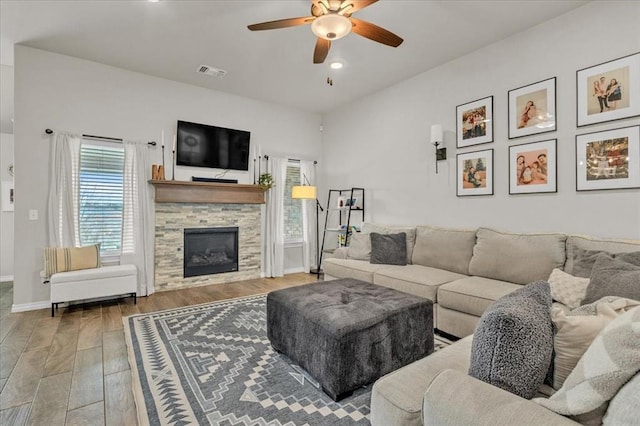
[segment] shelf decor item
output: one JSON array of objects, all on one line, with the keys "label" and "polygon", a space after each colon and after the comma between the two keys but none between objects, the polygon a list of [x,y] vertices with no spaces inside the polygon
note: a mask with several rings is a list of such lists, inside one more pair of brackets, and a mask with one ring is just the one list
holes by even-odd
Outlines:
[{"label": "shelf decor item", "polygon": [[636,188],[640,188],[640,126],[628,127],[580,135],[576,135],[576,191],[582,191]]},{"label": "shelf decor item", "polygon": [[509,194],[552,193],[557,191],[557,139],[543,141],[509,146]]},{"label": "shelf decor item", "polygon": [[457,196],[466,196],[493,195],[493,148],[487,150],[477,151],[460,154],[457,154]]},{"label": "shelf decor item", "polygon": [[577,127],[637,116],[640,115],[640,52],[631,55],[576,71],[577,97]]},{"label": "shelf decor item", "polygon": [[493,96],[488,97],[457,106],[456,109],[456,122],[457,148],[461,148],[476,145],[493,142]]},{"label": "shelf decor item", "polygon": [[269,173],[261,173],[258,180],[258,185],[262,188],[266,190],[271,189],[275,184],[272,175]]},{"label": "shelf decor item", "polygon": [[557,131],[556,102],[556,78],[555,77],[508,91],[509,139],[549,132]]}]

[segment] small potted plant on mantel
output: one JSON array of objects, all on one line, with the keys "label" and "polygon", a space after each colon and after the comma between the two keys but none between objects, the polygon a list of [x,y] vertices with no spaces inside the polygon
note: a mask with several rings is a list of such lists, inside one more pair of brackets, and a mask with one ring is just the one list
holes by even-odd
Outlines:
[{"label": "small potted plant on mantel", "polygon": [[267,190],[271,188],[276,185],[275,184],[272,175],[269,173],[264,173],[260,175],[258,180],[258,184],[262,189]]}]

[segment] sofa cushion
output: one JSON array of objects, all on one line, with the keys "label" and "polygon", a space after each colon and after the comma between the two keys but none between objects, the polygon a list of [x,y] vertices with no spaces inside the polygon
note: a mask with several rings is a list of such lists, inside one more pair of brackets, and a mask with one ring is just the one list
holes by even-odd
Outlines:
[{"label": "sofa cushion", "polygon": [[347,259],[340,259],[333,258],[329,259],[323,260],[323,269],[326,274],[336,278],[352,278],[371,283],[373,283],[373,276],[376,271],[388,265],[384,265],[372,264],[367,261]]},{"label": "sofa cushion", "polygon": [[602,252],[598,257],[592,270],[590,282],[587,288],[586,295],[582,302],[584,304],[591,303],[605,296],[615,296],[624,297],[636,300],[640,300],[640,267],[634,263],[626,262],[620,259],[622,255],[616,258]]},{"label": "sofa cushion", "polygon": [[574,309],[580,306],[580,302],[585,298],[587,288],[589,284],[589,278],[582,278],[573,276],[564,272],[556,267],[552,272],[548,280],[550,286],[552,299],[565,305],[570,309]]},{"label": "sofa cushion", "polygon": [[512,283],[479,277],[466,277],[441,285],[438,290],[438,304],[443,307],[477,316],[481,316],[491,304],[502,297],[523,287]]},{"label": "sofa cushion", "polygon": [[393,234],[403,232],[406,234],[407,258],[407,262],[411,263],[412,256],[415,243],[416,227],[408,227],[386,225],[382,225],[365,222],[362,226],[362,233],[370,233],[375,232],[381,234]]},{"label": "sofa cushion", "polygon": [[544,407],[563,415],[582,416],[588,416],[592,413],[601,412],[611,398],[634,376],[640,371],[640,307],[637,307],[619,316],[608,324],[589,347],[567,379],[561,389],[548,399],[533,399]]},{"label": "sofa cushion", "polygon": [[412,263],[420,265],[443,269],[465,275],[469,275],[469,263],[473,253],[473,248],[476,241],[476,230],[452,229],[423,226],[416,227],[416,240],[413,252]]},{"label": "sofa cushion", "polygon": [[357,233],[353,233],[349,239],[349,246],[347,250],[347,259],[364,260],[369,261],[371,256],[371,239],[369,234],[365,234],[358,232]]},{"label": "sofa cushion", "polygon": [[470,263],[469,270],[470,275],[485,277],[520,284],[526,284],[538,280],[546,280],[554,268],[562,268],[565,263],[565,248],[566,234],[513,234],[500,232],[485,228],[480,228],[477,233],[477,240]]},{"label": "sofa cushion", "polygon": [[567,237],[566,248],[567,258],[564,267],[564,271],[575,276],[590,277],[590,272],[586,275],[574,272],[575,258],[581,255],[576,249],[603,251],[611,253],[624,253],[636,251],[640,251],[640,240],[602,239],[593,237],[577,235],[571,235]]},{"label": "sofa cushion", "polygon": [[405,266],[387,266],[375,272],[373,283],[409,293],[432,300],[434,303],[437,302],[437,295],[438,287],[442,284],[465,277],[463,275],[441,269],[432,268],[418,265],[407,265]]},{"label": "sofa cushion", "polygon": [[638,407],[640,407],[640,373],[638,373],[628,382],[623,386],[613,398],[610,403],[603,419],[603,425],[606,426],[632,425],[638,423]]},{"label": "sofa cushion", "polygon": [[539,281],[530,284],[496,301],[482,316],[474,333],[469,374],[474,377],[527,399],[532,398],[543,383],[552,359],[553,343],[553,327],[549,313],[552,302],[548,282]]},{"label": "sofa cushion", "polygon": [[382,234],[374,232],[369,234],[371,239],[371,254],[370,263],[375,264],[400,265],[407,265],[406,239],[406,233],[403,232],[395,234]]},{"label": "sofa cushion", "polygon": [[574,248],[573,253],[573,275],[579,277],[590,278],[593,267],[597,259],[600,254],[605,254],[620,260],[640,266],[640,251],[628,252],[612,253],[601,250],[587,250],[579,248]]},{"label": "sofa cushion", "polygon": [[371,398],[371,423],[378,425],[422,425],[421,411],[424,393],[433,379],[441,372],[446,369],[451,369],[466,372],[469,366],[470,349],[472,341],[470,336],[445,348],[379,379],[373,386]]}]

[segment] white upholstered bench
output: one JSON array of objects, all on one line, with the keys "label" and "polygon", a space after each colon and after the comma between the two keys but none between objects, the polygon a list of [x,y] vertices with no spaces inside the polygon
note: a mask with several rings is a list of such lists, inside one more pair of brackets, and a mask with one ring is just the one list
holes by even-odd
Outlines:
[{"label": "white upholstered bench", "polygon": [[137,303],[137,269],[135,265],[116,265],[97,268],[55,273],[50,277],[51,295],[51,316],[54,317],[54,309],[61,303],[80,300],[128,294],[134,298],[134,304]]}]

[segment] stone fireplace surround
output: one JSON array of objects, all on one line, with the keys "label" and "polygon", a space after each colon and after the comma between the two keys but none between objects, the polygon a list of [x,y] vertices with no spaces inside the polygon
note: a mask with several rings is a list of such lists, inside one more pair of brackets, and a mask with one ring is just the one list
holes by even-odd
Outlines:
[{"label": "stone fireplace surround", "polygon": [[[264,203],[264,192],[255,185],[213,184],[199,184],[190,182],[150,181],[156,187],[155,222],[155,291],[162,291],[259,278],[261,271],[261,203]],[[184,228],[233,227],[238,226],[238,271],[183,278],[184,250]],[[221,188],[248,191],[252,193],[259,191],[259,198],[253,193],[253,198],[216,196],[203,195],[202,191],[206,190],[205,185],[219,193]],[[182,195],[178,197],[161,192],[162,187],[168,187],[173,191],[180,189],[185,193],[194,187],[198,192],[190,192],[188,196]]]}]

